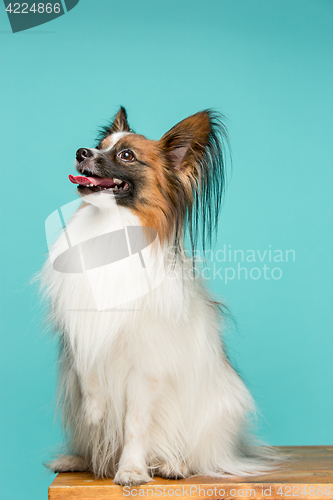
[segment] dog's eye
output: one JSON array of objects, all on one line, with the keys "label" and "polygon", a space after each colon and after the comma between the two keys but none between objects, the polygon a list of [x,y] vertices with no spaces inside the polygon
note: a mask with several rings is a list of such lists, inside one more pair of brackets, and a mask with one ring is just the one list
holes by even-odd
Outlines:
[{"label": "dog's eye", "polygon": [[117,156],[122,160],[128,161],[132,161],[135,160],[135,157],[132,151],[128,150],[124,150],[124,151],[119,152]]}]

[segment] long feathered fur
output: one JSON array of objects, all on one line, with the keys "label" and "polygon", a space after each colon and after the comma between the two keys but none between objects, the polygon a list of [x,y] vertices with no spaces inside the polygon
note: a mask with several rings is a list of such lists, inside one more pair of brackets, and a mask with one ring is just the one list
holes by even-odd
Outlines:
[{"label": "long feathered fur", "polygon": [[[49,466],[54,470],[91,470],[98,476],[113,476],[118,484],[138,484],[149,480],[154,473],[170,477],[185,477],[191,474],[220,476],[226,473],[240,475],[266,471],[276,459],[271,449],[254,445],[248,435],[249,415],[255,412],[253,401],[245,385],[229,363],[220,338],[220,321],[216,305],[201,282],[191,274],[192,261],[184,256],[174,261],[168,249],[175,241],[182,242],[187,227],[194,246],[202,213],[204,241],[216,224],[224,182],[224,162],[222,138],[227,134],[219,116],[207,110],[172,129],[158,142],[159,156],[166,179],[172,177],[179,185],[177,206],[170,208],[181,217],[167,237],[161,239],[161,251],[166,271],[160,285],[126,302],[126,297],[133,297],[133,284],[142,281],[142,269],[133,261],[126,263],[126,280],[122,265],[113,266],[111,274],[103,267],[81,274],[56,272],[49,259],[41,274],[44,295],[52,305],[51,320],[60,337],[59,374],[59,393],[68,453],[54,460]],[[67,234],[74,245],[122,227],[143,225],[140,208],[117,205],[109,193],[99,193],[80,209],[67,226]],[[94,291],[96,287],[102,296],[113,297],[120,307],[96,310]],[[160,265],[156,248],[152,247],[144,254],[150,269],[157,269]],[[66,235],[62,234],[51,251],[59,255],[67,249]],[[107,133],[128,132],[123,115]],[[173,198],[164,194],[168,202]]]}]

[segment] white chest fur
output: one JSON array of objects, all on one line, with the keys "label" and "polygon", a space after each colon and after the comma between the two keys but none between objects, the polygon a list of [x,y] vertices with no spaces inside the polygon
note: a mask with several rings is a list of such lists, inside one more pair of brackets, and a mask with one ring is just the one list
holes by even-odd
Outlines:
[{"label": "white chest fur", "polygon": [[[261,464],[242,455],[246,447],[243,435],[243,428],[246,413],[252,408],[252,400],[247,390],[226,359],[219,336],[218,317],[212,301],[200,282],[190,277],[190,263],[177,261],[176,266],[169,266],[168,248],[166,244],[161,248],[163,274],[157,286],[144,289],[141,283],[149,268],[161,272],[161,263],[154,248],[145,255],[150,257],[149,266],[143,267],[139,258],[129,261],[125,267],[118,262],[109,273],[103,266],[80,273],[57,272],[49,261],[42,273],[44,286],[52,304],[54,325],[61,332],[60,375],[60,388],[65,426],[69,431],[70,450],[83,461],[82,470],[89,468],[97,474],[113,476],[118,469],[116,479],[125,484],[128,471],[140,481],[148,480],[147,467],[159,467],[162,474],[167,466],[179,475],[191,473],[220,475],[225,471],[237,474],[261,470]],[[100,195],[98,201],[87,205],[78,211],[66,228],[73,247],[92,238],[118,230],[127,226],[139,226],[139,220],[128,210],[110,204],[110,199]],[[54,246],[52,259],[66,250],[66,235],[62,235]],[[52,467],[59,471],[59,462]]]}]

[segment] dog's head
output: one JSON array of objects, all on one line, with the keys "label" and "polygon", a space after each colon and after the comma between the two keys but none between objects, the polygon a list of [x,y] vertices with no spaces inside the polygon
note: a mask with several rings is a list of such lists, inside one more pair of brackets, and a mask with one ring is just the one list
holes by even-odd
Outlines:
[{"label": "dog's head", "polygon": [[208,236],[216,222],[220,207],[220,203],[224,185],[224,160],[223,153],[226,136],[226,131],[220,116],[210,110],[202,111],[183,120],[168,131],[160,140],[154,141],[133,132],[128,124],[126,111],[122,106],[110,126],[103,128],[96,148],[80,148],[76,154],[76,166],[79,176],[70,176],[71,181],[79,184],[78,189],[81,195],[104,191],[114,197],[119,205],[129,208],[139,217],[142,225],[155,228],[158,232],[161,240],[175,238],[178,244],[187,226],[190,230],[191,239],[195,238],[201,214],[204,230],[204,237]]}]

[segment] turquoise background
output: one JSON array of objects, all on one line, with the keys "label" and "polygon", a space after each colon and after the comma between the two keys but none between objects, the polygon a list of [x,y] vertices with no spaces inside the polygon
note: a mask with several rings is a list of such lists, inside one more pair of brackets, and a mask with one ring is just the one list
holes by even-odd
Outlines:
[{"label": "turquoise background", "polygon": [[210,106],[226,114],[234,158],[215,249],[230,245],[232,249],[294,249],[297,260],[279,265],[284,274],[280,280],[210,280],[210,287],[229,304],[238,324],[227,336],[231,356],[253,393],[260,410],[258,435],[273,445],[333,445],[332,357],[333,353],[332,314],[332,90],[333,4],[331,0],[206,0],[81,1],[72,11],[48,24],[13,35],[3,7],[0,24],[1,62],[1,154],[2,188],[1,302],[2,316],[1,356],[1,499],[6,500],[46,500],[47,488],[53,477],[42,465],[61,441],[59,425],[54,419],[56,344],[42,324],[42,310],[38,302],[36,285],[30,285],[31,278],[41,267],[47,251],[44,230],[45,218],[58,207],[75,199],[75,189],[68,180],[77,148],[93,145],[97,129],[108,121],[120,104],[126,106],[133,129],[156,139],[182,118]]}]

